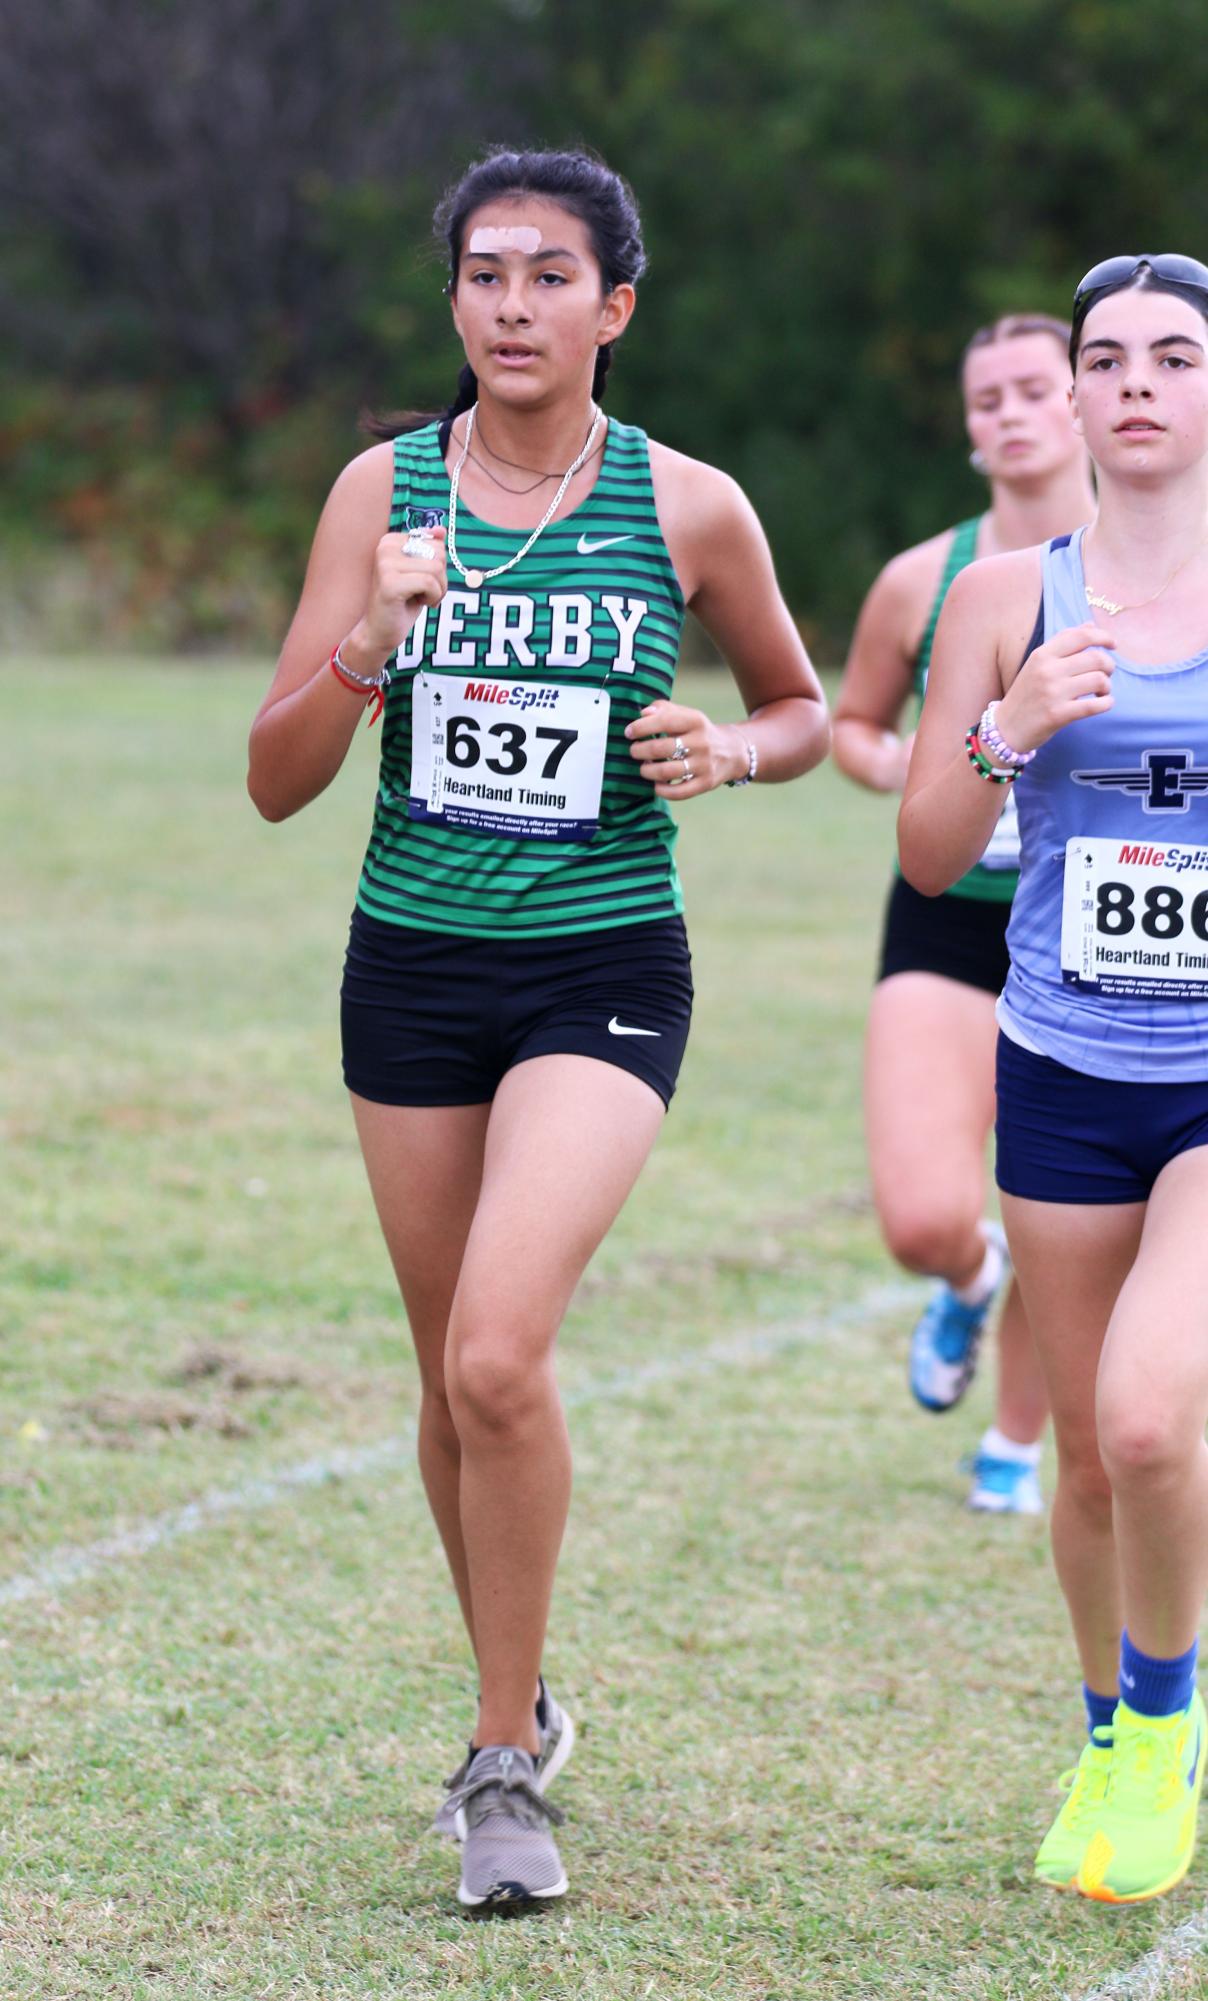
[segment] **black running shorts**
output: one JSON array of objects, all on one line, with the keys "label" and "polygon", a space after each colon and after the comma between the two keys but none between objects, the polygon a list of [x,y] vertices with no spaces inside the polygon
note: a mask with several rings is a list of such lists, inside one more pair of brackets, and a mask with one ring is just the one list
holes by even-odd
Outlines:
[{"label": "black running shorts", "polygon": [[878,981],[903,972],[929,972],[998,996],[1005,984],[1010,962],[1005,939],[1011,904],[948,894],[924,897],[899,875],[894,882],[887,902]]},{"label": "black running shorts", "polygon": [[436,933],[382,922],[356,908],[353,915],[340,997],[344,1077],[349,1090],[374,1102],[402,1105],[455,1105],[488,1102],[508,1068],[546,1054],[577,1054],[604,1060],[641,1078],[669,1104],[686,1044],[693,997],[690,956],[683,920],[677,917],[554,938],[499,940]]}]

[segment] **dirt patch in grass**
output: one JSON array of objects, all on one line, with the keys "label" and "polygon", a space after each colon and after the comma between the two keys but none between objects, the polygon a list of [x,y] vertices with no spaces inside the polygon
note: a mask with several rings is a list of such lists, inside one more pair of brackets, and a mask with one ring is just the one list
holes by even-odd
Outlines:
[{"label": "dirt patch in grass", "polygon": [[195,1431],[208,1431],[233,1440],[251,1437],[252,1426],[224,1400],[204,1402],[170,1391],[145,1391],[133,1393],[107,1392],[74,1401],[65,1410],[65,1428],[73,1443],[116,1449],[132,1449],[157,1434],[173,1436]]},{"label": "dirt patch in grass", "polygon": [[674,1287],[718,1277],[778,1276],[807,1277],[820,1267],[818,1238],[827,1223],[872,1215],[871,1191],[864,1185],[830,1192],[793,1211],[767,1217],[762,1228],[734,1243],[686,1256],[643,1245],[628,1261],[624,1271],[590,1268],[579,1285],[578,1296],[582,1301],[649,1284],[651,1279]]},{"label": "dirt patch in grass", "polygon": [[217,1345],[200,1343],[188,1350],[173,1373],[172,1380],[186,1384],[205,1380],[216,1381],[236,1394],[258,1390],[279,1390],[312,1385],[313,1376],[290,1358],[275,1356],[247,1356],[236,1350]]},{"label": "dirt patch in grass", "polygon": [[335,1372],[309,1368],[285,1356],[270,1354],[257,1356],[220,1344],[198,1343],[188,1348],[161,1385],[132,1390],[104,1389],[64,1404],[56,1431],[73,1444],[123,1450],[135,1449],[192,1433],[205,1433],[236,1441],[252,1437],[262,1412],[283,1392],[299,1389],[320,1397],[327,1411],[396,1394],[397,1385],[385,1385],[378,1379],[344,1377]]}]

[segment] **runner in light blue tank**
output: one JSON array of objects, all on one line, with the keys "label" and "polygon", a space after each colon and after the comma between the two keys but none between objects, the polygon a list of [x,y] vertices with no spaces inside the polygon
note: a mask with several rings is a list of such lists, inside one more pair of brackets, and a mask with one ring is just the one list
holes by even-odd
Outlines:
[{"label": "runner in light blue tank", "polygon": [[1072,319],[1073,406],[1098,471],[1099,509],[1090,526],[1031,551],[980,565],[957,579],[941,620],[929,697],[899,822],[904,871],[925,895],[944,889],[980,850],[1005,785],[1015,785],[1022,842],[1021,878],[1008,935],[1011,969],[999,1007],[998,1177],[1011,1249],[1049,1384],[1060,1463],[1052,1542],[1080,1653],[1089,1737],[1035,1865],[1038,1879],[1107,1902],[1138,1902],[1170,1890],[1191,1866],[1208,1737],[1208,1719],[1195,1682],[1197,1632],[1208,1586],[1208,595],[1208,267],[1179,255],[1109,258],[1081,282]]},{"label": "runner in light blue tank", "polygon": [[[1000,1026],[1013,1042],[1091,1076],[1128,1082],[1199,1083],[1208,1073],[1208,898],[1197,908],[1203,845],[1208,839],[1208,651],[1207,646],[1184,660],[1148,666],[1115,653],[1111,711],[1072,722],[1042,745],[1017,795],[1026,866],[1007,935],[1012,965],[999,1007]],[[1083,558],[1085,529],[1044,550],[1044,639],[1090,622]],[[1102,1200],[1120,1199],[1114,1185],[1105,1182]]]}]

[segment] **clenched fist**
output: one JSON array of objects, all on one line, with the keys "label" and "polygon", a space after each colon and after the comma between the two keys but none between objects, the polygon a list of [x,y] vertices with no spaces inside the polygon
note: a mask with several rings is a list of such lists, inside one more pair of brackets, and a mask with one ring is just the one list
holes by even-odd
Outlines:
[{"label": "clenched fist", "polygon": [[436,606],[447,592],[444,528],[389,532],[381,537],[374,553],[370,590],[366,609],[356,629],[356,638],[366,651],[388,655],[404,642],[426,605]]},{"label": "clenched fist", "polygon": [[1098,626],[1086,624],[1062,630],[1031,654],[997,708],[997,726],[1005,742],[1013,749],[1025,753],[1039,747],[1067,723],[1111,709],[1114,637]]}]

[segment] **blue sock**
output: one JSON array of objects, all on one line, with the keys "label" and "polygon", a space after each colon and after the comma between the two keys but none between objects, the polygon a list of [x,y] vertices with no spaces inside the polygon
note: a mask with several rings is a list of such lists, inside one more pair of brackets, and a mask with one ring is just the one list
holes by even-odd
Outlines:
[{"label": "blue sock", "polygon": [[1122,1634],[1120,1676],[1121,1696],[1131,1709],[1143,1715],[1157,1717],[1173,1715],[1187,1709],[1194,1694],[1198,1641],[1193,1642],[1189,1649],[1178,1657],[1163,1659],[1149,1656],[1137,1649],[1126,1631]]},{"label": "blue sock", "polygon": [[1084,1683],[1082,1692],[1087,1714],[1088,1732],[1092,1734],[1096,1727],[1111,1727],[1118,1698],[1117,1693],[1106,1695],[1098,1693]]}]

